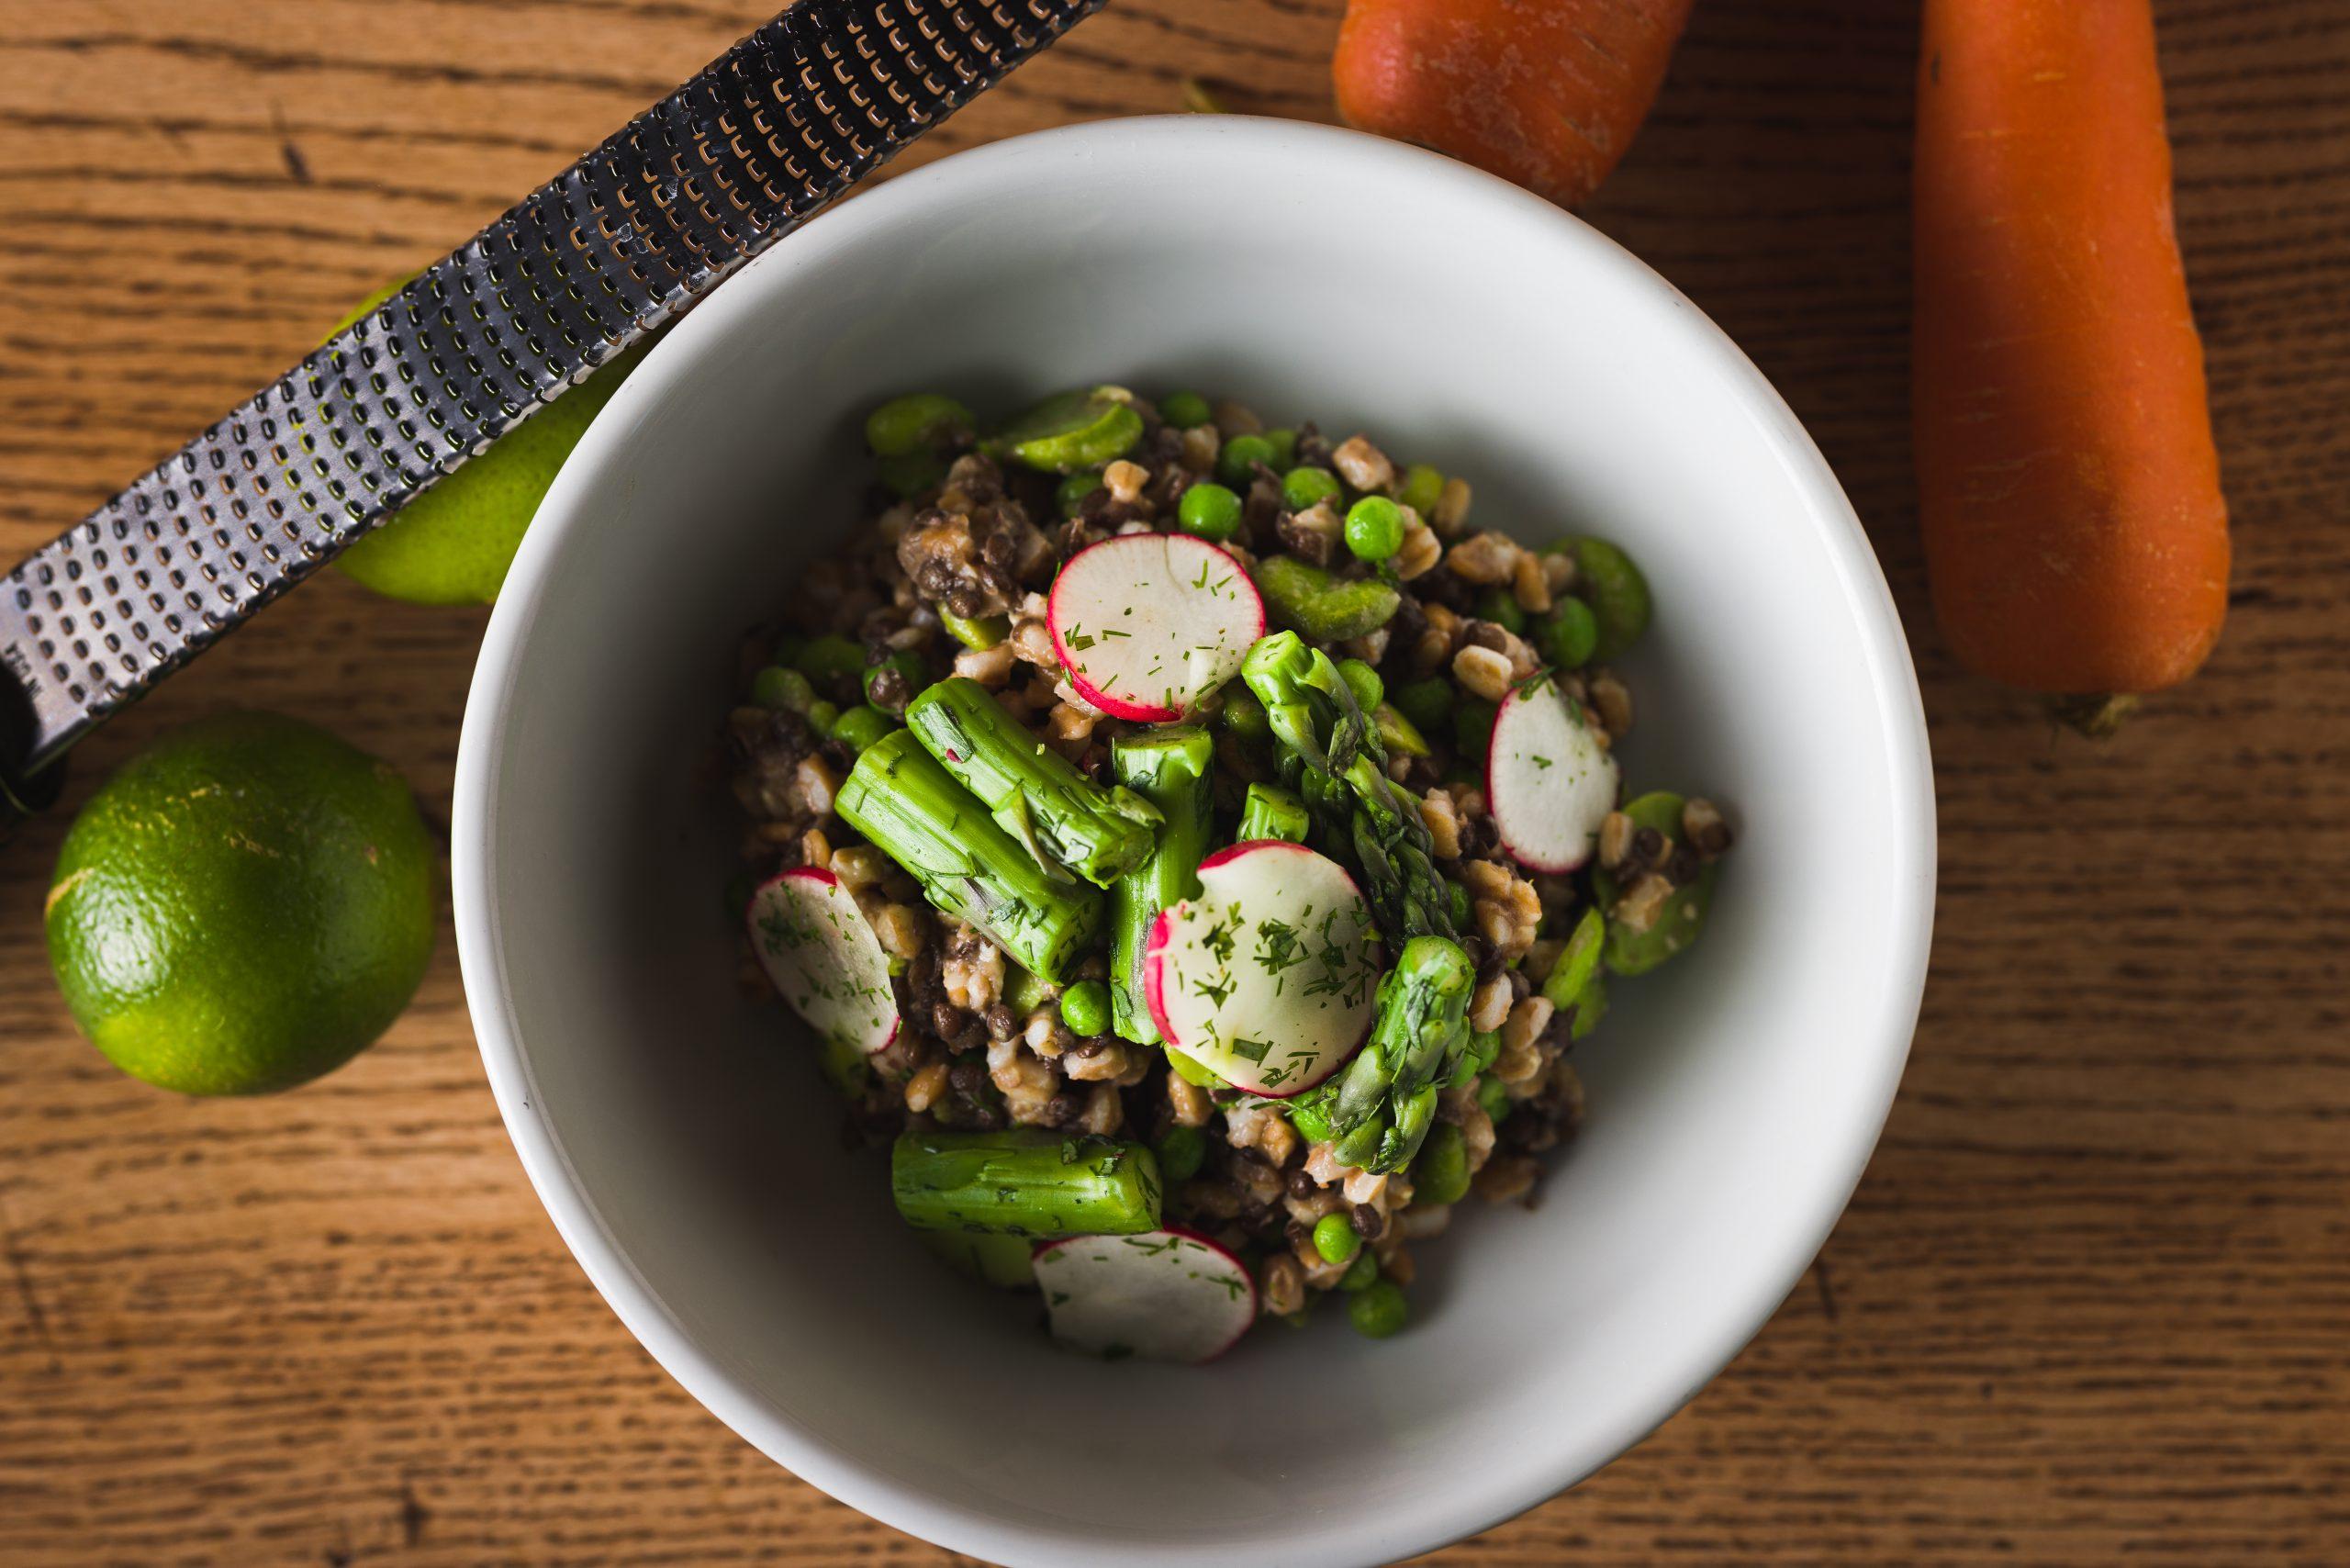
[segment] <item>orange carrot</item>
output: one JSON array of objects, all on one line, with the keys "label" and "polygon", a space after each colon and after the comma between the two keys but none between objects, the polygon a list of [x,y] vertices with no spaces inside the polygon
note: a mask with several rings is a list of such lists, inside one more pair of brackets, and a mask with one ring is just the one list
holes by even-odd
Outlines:
[{"label": "orange carrot", "polygon": [[1925,0],[1914,179],[1914,435],[1922,529],[1937,617],[1959,659],[1980,674],[2034,691],[2077,694],[2146,692],[2186,680],[2211,652],[2224,619],[2230,548],[2199,346],[2173,228],[2171,170],[2149,0]]},{"label": "orange carrot", "polygon": [[1596,189],[1628,146],[1651,104],[1690,9],[1691,0],[1348,0],[1332,65],[1341,117],[1360,129],[1434,147],[1567,206],[1580,204]]}]

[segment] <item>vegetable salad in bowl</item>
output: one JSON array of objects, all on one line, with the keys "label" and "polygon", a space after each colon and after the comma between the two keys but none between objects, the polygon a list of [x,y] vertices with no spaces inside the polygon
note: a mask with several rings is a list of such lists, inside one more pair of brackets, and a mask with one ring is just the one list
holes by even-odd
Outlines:
[{"label": "vegetable salad in bowl", "polygon": [[1584,1104],[1570,1052],[1604,1017],[1609,986],[1662,965],[1699,935],[1731,832],[1707,800],[1626,790],[1614,747],[1634,721],[1631,693],[1612,666],[1649,622],[1648,587],[1622,549],[1591,537],[1538,550],[1473,521],[1469,482],[1394,460],[1367,437],[1267,426],[1244,406],[1099,386],[1063,394],[990,429],[949,398],[908,396],[873,411],[865,431],[878,466],[874,518],[795,587],[781,622],[753,633],[725,739],[732,790],[743,811],[748,983],[776,991],[811,1027],[860,1137],[890,1143],[897,1210],[946,1260],[997,1285],[1039,1292],[1055,1337],[1101,1355],[1205,1361],[1268,1316],[1296,1323],[1335,1292],[1357,1330],[1382,1338],[1406,1326],[1415,1243],[1441,1234],[1464,1198],[1530,1202],[1543,1154],[1574,1136]]}]

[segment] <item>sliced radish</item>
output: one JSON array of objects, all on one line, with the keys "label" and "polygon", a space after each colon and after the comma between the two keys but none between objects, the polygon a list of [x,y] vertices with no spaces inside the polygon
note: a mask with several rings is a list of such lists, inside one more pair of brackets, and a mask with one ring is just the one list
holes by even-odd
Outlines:
[{"label": "sliced radish", "polygon": [[1262,598],[1235,557],[1211,543],[1188,534],[1137,533],[1114,537],[1081,550],[1063,566],[1053,585],[1046,615],[1055,649],[1073,686],[1092,706],[1113,718],[1147,722],[1168,722],[1188,717],[1202,698],[1237,676],[1248,648],[1266,629]]},{"label": "sliced radish", "polygon": [[1588,860],[1601,825],[1615,806],[1620,787],[1617,765],[1587,723],[1580,709],[1547,677],[1513,689],[1499,709],[1491,731],[1486,765],[1486,798],[1503,846],[1521,865],[1538,871],[1564,874],[1579,868]]},{"label": "sliced radish", "polygon": [[1127,1355],[1159,1361],[1197,1363],[1212,1359],[1237,1341],[1252,1324],[1258,1310],[1256,1283],[1237,1257],[1202,1235],[1186,1230],[1169,1229],[1130,1235],[1074,1237],[1040,1245],[1035,1258],[1035,1280],[1044,1292],[1053,1336],[1077,1349],[1115,1360]]},{"label": "sliced radish", "polygon": [[1142,964],[1146,1003],[1167,1043],[1240,1090],[1273,1098],[1288,1098],[1321,1083],[1350,1058],[1369,1034],[1382,959],[1372,915],[1351,878],[1337,862],[1302,845],[1274,839],[1245,842],[1209,857],[1198,868],[1202,895],[1162,910],[1152,923]]},{"label": "sliced radish", "polygon": [[747,911],[747,930],[762,964],[778,991],[811,1026],[831,1042],[868,1055],[881,1050],[897,1036],[900,1016],[887,955],[852,894],[829,869],[799,867],[770,879],[755,891]]}]

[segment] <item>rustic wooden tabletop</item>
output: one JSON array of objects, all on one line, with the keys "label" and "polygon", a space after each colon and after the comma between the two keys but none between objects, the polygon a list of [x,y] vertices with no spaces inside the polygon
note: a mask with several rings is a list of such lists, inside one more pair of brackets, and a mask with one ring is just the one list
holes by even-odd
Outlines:
[{"label": "rustic wooden tabletop", "polygon": [[[1641,1448],[1574,1493],[1445,1555],[1449,1563],[2350,1562],[2350,6],[2338,0],[2168,0],[2159,6],[2178,166],[2177,215],[2205,335],[2238,549],[2232,623],[2209,672],[2100,746],[2055,733],[2028,703],[1960,677],[1925,620],[1907,442],[1907,167],[1914,7],[1898,0],[1704,0],[1646,133],[1589,217],[1660,268],[1741,342],[1810,426],[1866,521],[1913,633],[1939,764],[1942,891],[1932,978],[1904,1092],[1866,1180],[1811,1275],[1729,1371]],[[474,1051],[449,935],[411,1012],[357,1064],[290,1097],[189,1103],[128,1081],[76,1037],[48,975],[39,915],[62,813],[0,854],[0,1562],[948,1562],[795,1482],[696,1408],[630,1339],[564,1251],[509,1149]],[[0,557],[30,550],[309,346],[356,297],[447,249],[764,17],[767,0],[0,0]],[[329,574],[83,748],[73,800],[162,727],[230,704],[308,714],[399,764],[442,813],[482,614],[388,604]],[[1191,74],[1247,112],[1328,118],[1326,63],[1340,0],[1120,0],[935,136],[907,162],[1067,120],[1169,109]]]}]

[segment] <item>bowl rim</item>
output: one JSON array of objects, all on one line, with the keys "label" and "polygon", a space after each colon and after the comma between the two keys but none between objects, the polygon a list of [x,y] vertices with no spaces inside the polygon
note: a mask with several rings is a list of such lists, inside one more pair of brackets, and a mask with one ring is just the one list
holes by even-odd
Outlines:
[{"label": "bowl rim", "polygon": [[[867,191],[787,238],[793,255],[852,245],[871,228],[991,183],[1016,185],[1035,164],[1150,143],[1237,145],[1251,160],[1311,158],[1392,182],[1401,197],[1415,185],[1491,207],[1498,222],[1538,230],[1656,299],[1661,330],[1694,333],[1800,494],[1857,622],[1895,797],[1894,885],[1907,890],[1887,944],[1889,985],[1861,1035],[1879,1042],[1850,1122],[1820,1165],[1818,1206],[1762,1250],[1773,1260],[1735,1289],[1727,1328],[1690,1343],[1669,1368],[1652,1373],[1636,1416],[1548,1449],[1545,1462],[1424,1502],[1409,1524],[1321,1520],[1312,1539],[1284,1542],[1284,1558],[1313,1568],[1385,1563],[1443,1546],[1503,1523],[1589,1477],[1675,1415],[1752,1339],[1802,1278],[1844,1210],[1888,1118],[1922,1000],[1934,909],[1936,816],[1927,726],[1907,637],[1881,569],[1848,498],[1794,412],[1724,331],[1654,270],[1583,220],[1498,178],[1435,153],[1334,126],[1248,117],[1170,115],[1113,119],[1039,130],[959,151]],[[714,291],[655,345],[594,422],[558,476],[523,542],[487,628],[464,711],[453,788],[452,880],[461,970],[485,1070],[524,1170],[562,1239],[608,1305],[654,1360],[722,1423],[795,1475],[877,1520],[942,1547],[1005,1563],[1090,1565],[1110,1546],[1090,1531],[1007,1521],[903,1484],[834,1450],[823,1434],[773,1409],[703,1347],[632,1263],[582,1189],[539,1100],[509,1002],[495,896],[497,766],[523,644],[587,498],[609,479],[628,431],[730,337],[761,287],[788,287],[775,248]],[[1121,1562],[1200,1568],[1229,1557],[1229,1545],[1119,1542]]]}]

